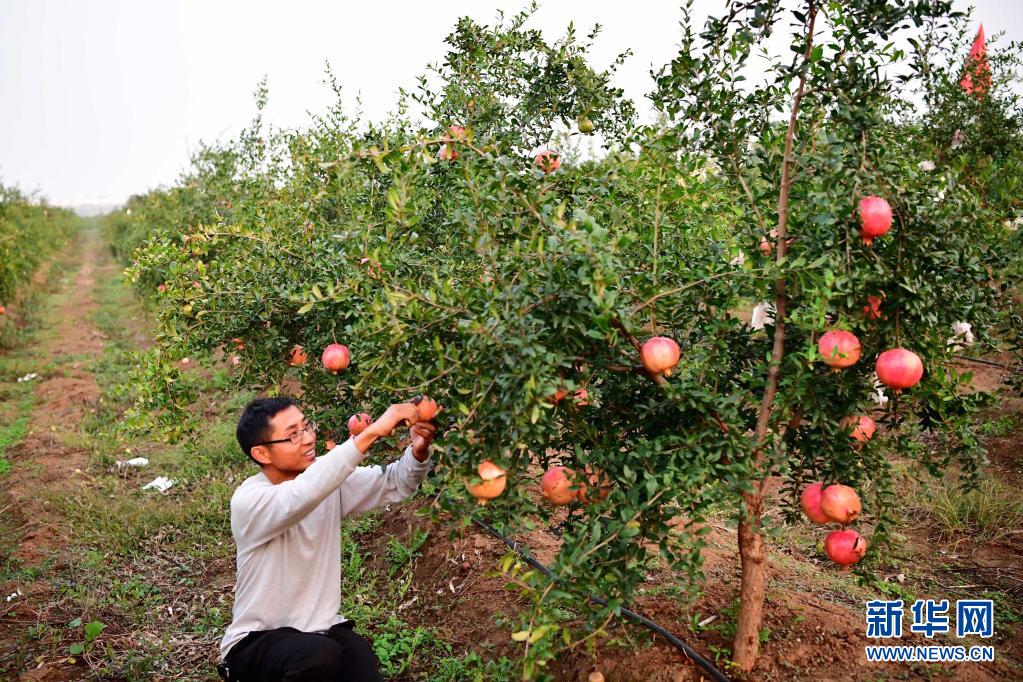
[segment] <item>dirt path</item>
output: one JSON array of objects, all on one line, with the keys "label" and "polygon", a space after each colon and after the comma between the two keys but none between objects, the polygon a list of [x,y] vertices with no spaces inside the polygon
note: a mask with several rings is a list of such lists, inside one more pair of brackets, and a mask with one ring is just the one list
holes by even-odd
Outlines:
[{"label": "dirt path", "polygon": [[[96,228],[81,233],[60,266],[69,269],[58,291],[47,297],[50,309],[44,313],[35,346],[19,350],[35,361],[34,403],[25,438],[7,450],[13,469],[0,482],[0,509],[4,509],[3,551],[24,572],[42,568],[46,560],[67,561],[54,551],[69,542],[69,530],[59,514],[50,512],[48,499],[85,484],[88,452],[80,443],[81,424],[90,412],[94,413],[101,392],[88,366],[102,354],[104,337],[94,326],[93,317],[97,304],[93,295],[97,276],[110,276],[114,269]],[[0,602],[0,650],[17,641],[19,633],[34,623],[52,623],[56,614],[48,614],[45,607],[51,586],[42,578],[18,585],[22,594],[9,602]],[[67,679],[63,676],[47,676],[45,667],[21,676],[24,680]],[[4,597],[13,593],[3,586]]]}]

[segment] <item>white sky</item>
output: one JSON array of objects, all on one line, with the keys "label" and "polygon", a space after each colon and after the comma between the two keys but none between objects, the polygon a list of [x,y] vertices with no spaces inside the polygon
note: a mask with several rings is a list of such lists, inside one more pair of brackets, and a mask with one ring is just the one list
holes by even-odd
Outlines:
[{"label": "white sky", "polygon": [[[527,0],[463,0],[346,2],[201,0],[164,1],[146,0],[0,0],[0,182],[31,192],[37,190],[58,204],[120,203],[129,196],[175,180],[198,141],[229,137],[256,114],[252,94],[259,79],[267,75],[270,95],[266,118],[276,126],[304,126],[308,111],[322,111],[332,96],[322,83],[324,63],[329,60],[354,109],[356,94],[361,94],[363,111],[370,119],[380,118],[394,105],[399,84],[411,88],[428,63],[439,61],[445,52],[444,38],[462,15],[493,25],[498,8],[511,15],[527,4]],[[602,68],[628,47],[635,53],[620,70],[617,84],[646,112],[643,96],[651,89],[650,68],[664,65],[676,54],[680,0],[589,1],[547,0],[530,24],[556,40],[573,19],[581,37],[597,22],[605,26],[593,52],[594,64]],[[974,0],[988,35],[1005,29],[1008,39],[1023,40],[1023,0]],[[724,5],[721,0],[697,0],[699,20]]]}]

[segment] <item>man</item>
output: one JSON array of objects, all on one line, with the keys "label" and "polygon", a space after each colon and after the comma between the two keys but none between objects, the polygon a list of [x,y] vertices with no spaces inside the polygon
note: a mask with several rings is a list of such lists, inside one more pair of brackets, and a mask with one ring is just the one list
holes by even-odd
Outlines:
[{"label": "man", "polygon": [[[289,397],[253,400],[245,409],[235,431],[242,450],[261,466],[261,472],[243,481],[231,499],[231,527],[237,550],[237,573],[233,619],[221,642],[221,675],[233,682],[381,680],[379,663],[368,641],[352,631],[353,623],[338,615],[341,600],[340,521],[346,516],[405,499],[416,490],[430,467],[429,452],[435,429],[431,423],[419,422],[416,404],[392,404],[374,424],[317,459],[315,429]],[[387,436],[405,420],[411,425],[412,442],[400,459],[383,468],[357,466],[376,439]]]}]

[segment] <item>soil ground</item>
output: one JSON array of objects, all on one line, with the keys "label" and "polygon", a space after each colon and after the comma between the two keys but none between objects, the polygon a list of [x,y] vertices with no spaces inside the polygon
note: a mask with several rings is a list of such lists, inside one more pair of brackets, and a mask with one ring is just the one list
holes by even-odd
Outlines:
[{"label": "soil ground", "polygon": [[[66,276],[51,293],[39,329],[27,346],[10,354],[0,368],[1,424],[13,424],[28,406],[27,432],[3,453],[13,466],[0,480],[0,559],[0,680],[159,679],[217,680],[212,668],[217,642],[229,617],[234,568],[225,501],[245,468],[198,469],[194,462],[171,464],[172,449],[163,443],[136,440],[114,446],[86,433],[90,423],[110,411],[107,380],[122,351],[146,346],[148,323],[138,309],[103,311],[98,286],[109,300],[118,272],[96,231],[89,229],[59,263]],[[882,576],[892,598],[929,597],[952,600],[986,595],[995,600],[996,637],[981,643],[995,646],[995,663],[907,665],[867,664],[864,601],[882,596],[876,588],[858,586],[853,576],[822,559],[813,529],[792,525],[786,538],[771,546],[765,641],[752,680],[1023,680],[1023,562],[1018,539],[1023,530],[1020,516],[1002,516],[995,521],[1012,523],[988,542],[968,533],[949,533],[930,520],[926,505],[912,506],[902,529],[906,554],[893,574]],[[495,624],[495,617],[514,614],[526,604],[495,569],[508,547],[472,525],[449,539],[449,526],[432,526],[416,513],[432,501],[422,495],[407,503],[392,506],[351,536],[364,576],[387,576],[392,569],[391,544],[414,545],[417,534],[430,531],[409,564],[401,601],[388,612],[403,619],[403,628],[427,627],[456,656],[476,651],[484,660],[520,658],[522,646],[510,640],[511,626]],[[706,581],[701,595],[680,594],[677,577],[665,570],[652,572],[632,608],[670,630],[729,673],[726,663],[739,570],[734,531],[723,517],[713,524],[704,565]],[[707,679],[680,651],[641,627],[615,622],[592,653],[578,649],[548,664],[556,680],[585,680],[595,670],[611,681],[673,682]],[[1013,495],[1023,477],[1023,399],[1008,392],[986,415],[991,476]],[[179,485],[164,495],[139,493],[140,485],[159,471],[118,470],[113,460],[141,454],[185,472]],[[230,446],[230,417],[238,407],[221,387],[203,398],[212,436]],[[964,360],[977,390],[1004,390],[1006,370]],[[557,536],[543,528],[518,538],[546,565],[558,551]],[[142,509],[155,520],[117,531],[116,515]],[[415,662],[391,679],[436,679],[433,671]],[[105,625],[93,642],[74,621],[94,618]],[[111,347],[114,327],[103,330],[96,320],[114,314],[118,348]],[[906,636],[899,644],[931,644],[921,636]],[[38,373],[33,382],[15,382],[27,372]],[[81,643],[85,652],[73,656],[68,646]],[[917,500],[916,491],[906,490],[906,501]],[[212,424],[218,414],[228,426]],[[202,380],[216,380],[211,369]]]}]

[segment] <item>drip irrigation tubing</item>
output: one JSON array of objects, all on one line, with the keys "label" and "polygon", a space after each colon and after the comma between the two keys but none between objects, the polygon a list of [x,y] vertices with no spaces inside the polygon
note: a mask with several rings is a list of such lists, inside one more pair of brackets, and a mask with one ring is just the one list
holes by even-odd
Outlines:
[{"label": "drip irrigation tubing", "polygon": [[[687,657],[695,662],[716,682],[730,682],[729,678],[684,642],[662,627],[645,617],[626,608],[622,607],[620,611],[629,618],[667,639],[672,644],[683,652]],[[471,520],[480,527],[501,540],[527,562],[531,566],[553,579],[557,579],[549,569],[526,553],[517,542],[512,540],[478,518],[471,516]],[[606,607],[607,601],[600,597],[589,595],[590,600]]]},{"label": "drip irrigation tubing", "polygon": [[1010,371],[1014,373],[1021,373],[1022,370],[1014,368],[1012,363],[1006,364],[998,363],[980,358],[963,355],[961,359],[998,368],[1006,371]]}]

